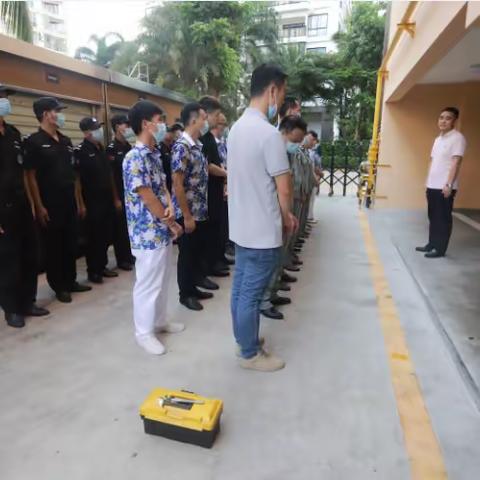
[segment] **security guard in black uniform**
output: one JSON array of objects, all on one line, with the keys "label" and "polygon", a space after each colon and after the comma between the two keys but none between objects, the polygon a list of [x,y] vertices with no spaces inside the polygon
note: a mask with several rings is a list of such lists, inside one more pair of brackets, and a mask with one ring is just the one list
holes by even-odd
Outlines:
[{"label": "security guard in black uniform", "polygon": [[113,244],[118,267],[123,270],[129,271],[133,269],[134,260],[131,249],[126,218],[122,164],[125,156],[131,148],[130,141],[135,140],[135,135],[133,131],[130,127],[127,115],[113,115],[110,122],[115,135],[114,139],[105,150],[112,169],[114,181],[114,201],[116,213],[114,217],[113,228]]},{"label": "security guard in black uniform", "polygon": [[114,200],[113,179],[111,166],[103,147],[104,135],[102,124],[92,117],[86,117],[80,121],[79,126],[85,137],[83,142],[75,148],[75,156],[81,184],[82,193],[86,209],[86,216],[87,244],[86,257],[88,276],[89,280],[94,283],[103,283],[103,277],[117,277],[118,273],[107,268],[108,261],[107,250],[112,237],[114,213]]},{"label": "security guard in black uniform", "polygon": [[67,304],[72,301],[71,292],[83,292],[91,290],[91,287],[79,284],[76,280],[77,227],[78,215],[84,216],[84,208],[79,185],[75,170],[72,141],[58,130],[65,125],[65,117],[61,111],[66,107],[53,97],[43,97],[34,102],[33,110],[40,124],[39,130],[25,139],[24,145],[25,149],[24,166],[27,172],[30,189],[35,205],[36,219],[40,224],[45,235],[46,253],[46,271],[48,284],[56,293],[57,300]]},{"label": "security guard in black uniform", "polygon": [[4,310],[7,323],[13,327],[20,328],[25,326],[25,316],[40,316],[49,314],[48,310],[39,307],[34,304],[37,290],[37,247],[32,205],[28,193],[28,185],[23,168],[23,150],[20,132],[12,125],[6,123],[4,117],[11,113],[11,107],[8,97],[16,92],[0,84],[0,266],[0,306]]}]

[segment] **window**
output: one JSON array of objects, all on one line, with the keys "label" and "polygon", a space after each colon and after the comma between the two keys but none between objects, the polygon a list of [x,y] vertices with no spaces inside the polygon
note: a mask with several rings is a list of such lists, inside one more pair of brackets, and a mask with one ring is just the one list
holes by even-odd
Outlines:
[{"label": "window", "polygon": [[291,24],[283,25],[282,30],[282,35],[281,33],[282,38],[288,38],[288,39],[306,35],[306,31],[305,24],[303,23],[295,23]]},{"label": "window", "polygon": [[321,14],[319,15],[313,15],[308,18],[308,36],[324,36],[327,34],[328,22],[328,14]]},{"label": "window", "polygon": [[44,2],[43,1],[43,6],[45,11],[51,14],[55,15],[59,15],[59,5],[54,3]]},{"label": "window", "polygon": [[314,48],[308,48],[307,51],[313,53],[325,54],[326,52],[326,47],[316,47]]}]

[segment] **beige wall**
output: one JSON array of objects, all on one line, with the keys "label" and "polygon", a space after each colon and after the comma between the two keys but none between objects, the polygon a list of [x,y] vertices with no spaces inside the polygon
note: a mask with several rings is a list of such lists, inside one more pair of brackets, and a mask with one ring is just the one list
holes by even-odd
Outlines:
[{"label": "beige wall", "polygon": [[[385,89],[385,101],[394,101],[399,100],[426,74],[428,70],[444,56],[446,51],[450,50],[465,34],[466,15],[468,2],[462,1],[428,1],[419,3],[410,20],[416,22],[416,28],[414,37],[404,33],[391,58],[388,67],[389,74]],[[390,37],[391,39],[401,18],[409,2],[393,2],[391,12]]]},{"label": "beige wall", "polygon": [[460,188],[456,203],[458,208],[480,208],[480,82],[459,84],[437,85],[417,85],[399,102],[384,104],[379,162],[391,167],[379,167],[376,207],[425,208],[425,181],[429,166],[431,146],[438,132],[436,123],[439,112],[444,106],[457,106],[461,111],[461,117],[458,126],[467,139],[467,149],[460,175]]}]

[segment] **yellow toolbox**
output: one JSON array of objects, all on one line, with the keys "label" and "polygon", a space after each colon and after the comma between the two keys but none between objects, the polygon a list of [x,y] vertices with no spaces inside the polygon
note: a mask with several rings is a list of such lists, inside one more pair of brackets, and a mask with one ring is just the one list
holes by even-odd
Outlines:
[{"label": "yellow toolbox", "polygon": [[178,391],[159,388],[155,388],[148,396],[140,408],[140,415],[144,423],[145,433],[162,436],[171,439],[204,447],[211,448],[220,429],[220,419],[224,404],[221,400],[202,397],[194,393],[182,390]]}]

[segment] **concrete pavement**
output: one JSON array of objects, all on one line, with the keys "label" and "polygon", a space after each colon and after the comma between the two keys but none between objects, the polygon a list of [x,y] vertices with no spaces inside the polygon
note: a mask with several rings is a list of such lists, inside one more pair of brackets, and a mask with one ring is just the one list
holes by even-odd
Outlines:
[{"label": "concrete pavement", "polygon": [[[271,374],[244,371],[236,365],[228,304],[230,279],[220,280],[221,290],[201,313],[189,312],[177,304],[175,278],[171,278],[170,319],[182,321],[188,326],[184,333],[164,338],[170,353],[161,357],[149,357],[134,343],[131,316],[131,288],[134,275],[125,273],[88,293],[75,295],[72,305],[50,304],[52,313],[48,318],[30,319],[25,329],[16,331],[0,324],[0,479],[5,480],[81,480],[159,478],[213,480],[293,480],[410,479],[410,471],[390,373],[364,241],[359,227],[356,198],[330,198],[317,201],[318,222],[302,256],[305,264],[291,293],[294,304],[283,309],[287,321],[262,320],[262,329],[269,347],[287,360],[286,370]],[[480,416],[443,339],[432,322],[431,312],[390,237],[390,225],[374,213],[371,220],[433,425],[445,458],[449,479],[476,480],[480,467],[478,444],[480,437]],[[221,434],[212,451],[143,434],[138,408],[146,395],[155,386],[182,388],[225,400]],[[48,288],[41,287],[41,303],[49,300]]]}]

